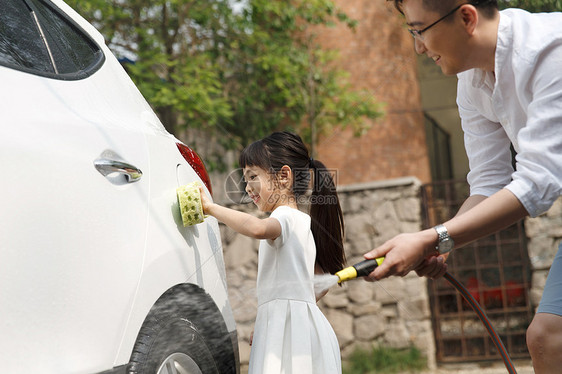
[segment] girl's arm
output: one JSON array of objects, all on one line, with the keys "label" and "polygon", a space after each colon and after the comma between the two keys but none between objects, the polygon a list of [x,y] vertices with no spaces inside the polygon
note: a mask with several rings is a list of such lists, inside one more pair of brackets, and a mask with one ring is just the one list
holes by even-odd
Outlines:
[{"label": "girl's arm", "polygon": [[232,229],[246,236],[258,239],[275,239],[281,235],[281,226],[278,220],[274,218],[269,218],[261,219],[246,213],[224,207],[210,201],[205,194],[201,186],[200,188],[202,205],[204,214],[208,214],[213,216],[225,224]]}]

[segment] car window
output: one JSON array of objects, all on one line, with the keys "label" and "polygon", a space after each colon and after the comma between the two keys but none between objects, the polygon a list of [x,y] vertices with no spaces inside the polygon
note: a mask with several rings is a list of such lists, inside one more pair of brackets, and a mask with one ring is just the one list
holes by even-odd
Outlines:
[{"label": "car window", "polygon": [[80,79],[89,76],[100,67],[104,59],[103,54],[98,46],[71,20],[65,16],[51,3],[41,0],[2,0],[2,10],[0,14],[0,64],[36,74],[61,79]]},{"label": "car window", "polygon": [[0,62],[27,68],[34,69],[45,72],[54,72],[48,56],[47,51],[41,39],[36,26],[32,19],[30,11],[23,1],[18,1],[6,0],[2,6],[2,10],[0,13]]}]

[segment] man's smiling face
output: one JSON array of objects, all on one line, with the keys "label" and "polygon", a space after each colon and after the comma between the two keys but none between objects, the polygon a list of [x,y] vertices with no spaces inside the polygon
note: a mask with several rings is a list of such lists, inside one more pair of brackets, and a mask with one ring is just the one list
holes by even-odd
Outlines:
[{"label": "man's smiling face", "polygon": [[420,35],[414,37],[415,48],[417,53],[421,54],[425,54],[435,62],[442,70],[444,74],[453,75],[468,69],[467,60],[469,51],[466,44],[468,35],[463,27],[462,18],[462,10],[465,4],[460,2],[447,13],[443,14],[430,10],[424,7],[422,0],[403,0],[402,9],[406,18],[406,22],[408,26],[413,34],[422,31]]}]

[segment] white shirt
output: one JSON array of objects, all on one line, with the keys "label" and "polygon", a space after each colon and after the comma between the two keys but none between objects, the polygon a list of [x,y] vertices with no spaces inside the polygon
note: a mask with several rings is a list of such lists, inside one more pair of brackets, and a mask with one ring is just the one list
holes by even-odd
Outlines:
[{"label": "white shirt", "polygon": [[311,217],[305,213],[287,206],[279,206],[271,213],[270,217],[277,219],[281,226],[281,235],[274,240],[261,240],[259,249],[257,283],[258,306],[275,299],[287,299],[304,301],[312,303],[316,303],[313,285],[314,268],[316,256],[316,248],[314,238],[310,227],[311,223]]},{"label": "white shirt", "polygon": [[[505,187],[515,195],[533,218],[546,211],[562,193],[562,13],[551,13],[533,14],[517,9],[508,9],[500,12],[497,46],[495,54],[495,74],[478,69],[473,69],[459,74],[457,102],[465,136],[465,145],[469,161],[470,171],[467,177],[473,195],[477,194],[489,196]],[[511,164],[510,141],[517,152],[515,172]]]}]

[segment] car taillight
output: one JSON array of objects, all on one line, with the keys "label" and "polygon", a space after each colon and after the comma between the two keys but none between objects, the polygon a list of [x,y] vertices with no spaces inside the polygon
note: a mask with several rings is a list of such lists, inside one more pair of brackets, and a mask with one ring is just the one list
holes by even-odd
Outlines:
[{"label": "car taillight", "polygon": [[176,143],[178,149],[184,158],[194,170],[204,183],[212,196],[212,190],[211,183],[210,179],[203,162],[196,152],[187,146],[181,143]]}]

